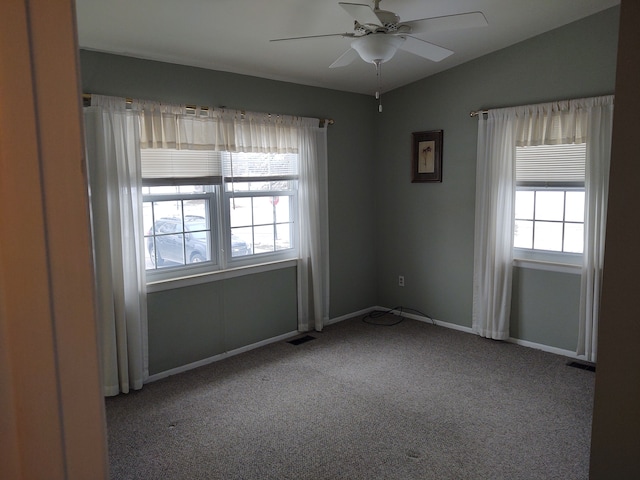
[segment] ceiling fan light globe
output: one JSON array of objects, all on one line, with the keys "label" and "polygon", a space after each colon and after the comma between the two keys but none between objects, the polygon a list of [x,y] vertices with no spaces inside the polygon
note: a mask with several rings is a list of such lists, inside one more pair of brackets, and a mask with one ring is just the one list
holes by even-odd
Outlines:
[{"label": "ceiling fan light globe", "polygon": [[359,53],[360,57],[366,62],[371,63],[383,63],[391,59],[397,50],[404,41],[404,37],[384,34],[370,34],[354,40],[350,46]]}]

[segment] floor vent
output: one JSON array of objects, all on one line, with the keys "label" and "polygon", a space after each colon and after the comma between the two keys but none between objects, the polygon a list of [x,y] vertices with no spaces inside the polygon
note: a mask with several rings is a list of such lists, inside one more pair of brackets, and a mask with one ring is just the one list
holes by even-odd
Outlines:
[{"label": "floor vent", "polygon": [[569,366],[589,371],[594,372],[596,371],[596,366],[592,364],[583,363],[581,362],[571,361],[566,364]]},{"label": "floor vent", "polygon": [[287,342],[293,345],[299,345],[315,339],[317,338],[310,335],[305,335],[307,336],[300,337]]}]

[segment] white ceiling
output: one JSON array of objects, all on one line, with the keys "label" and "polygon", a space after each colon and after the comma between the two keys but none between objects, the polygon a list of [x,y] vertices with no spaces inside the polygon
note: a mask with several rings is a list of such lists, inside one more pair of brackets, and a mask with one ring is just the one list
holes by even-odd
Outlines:
[{"label": "white ceiling", "polygon": [[[80,48],[88,49],[205,68],[352,92],[371,94],[376,90],[375,67],[359,59],[347,67],[328,69],[329,65],[350,47],[350,39],[334,37],[282,42],[268,42],[274,38],[353,32],[353,20],[338,4],[338,0],[76,0]],[[400,51],[382,67],[382,91],[391,90],[619,4],[619,0],[383,0],[379,8],[396,12],[403,21],[482,10],[489,23],[489,27],[414,35],[454,51],[453,55],[437,63]],[[348,0],[354,3],[374,4],[368,0]]]}]

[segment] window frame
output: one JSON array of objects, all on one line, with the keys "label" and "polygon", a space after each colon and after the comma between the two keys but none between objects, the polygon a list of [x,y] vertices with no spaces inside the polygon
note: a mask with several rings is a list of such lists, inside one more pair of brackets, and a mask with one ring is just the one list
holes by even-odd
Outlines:
[{"label": "window frame", "polygon": [[[220,186],[213,184],[202,185],[210,191],[199,193],[169,193],[165,194],[153,193],[145,193],[141,194],[143,210],[145,203],[150,202],[167,201],[204,199],[207,203],[205,221],[209,223],[210,241],[209,247],[211,259],[203,262],[179,264],[162,268],[145,269],[148,283],[165,280],[169,280],[187,276],[191,276],[220,270],[221,266],[220,257],[220,226],[217,220],[220,216],[219,209],[219,196]],[[147,187],[162,187],[179,186],[169,180],[165,184],[155,181],[147,184],[143,183],[143,189]],[[148,237],[143,224],[143,247],[145,254],[145,260],[148,253],[147,241]],[[152,223],[155,229],[155,224],[159,219],[155,219],[155,211],[152,209]]]},{"label": "window frame", "polygon": [[[158,268],[145,268],[148,284],[178,280],[226,271],[239,268],[256,267],[271,263],[297,260],[299,253],[298,210],[298,188],[299,176],[295,173],[282,175],[244,177],[240,176],[174,178],[142,178],[143,191],[141,197],[143,211],[147,202],[199,199],[207,200],[207,219],[210,235],[210,260],[202,262],[179,264]],[[289,225],[291,244],[290,248],[233,257],[232,245],[233,239],[231,224],[230,199],[234,198],[289,197],[289,222],[284,222]],[[234,191],[233,184],[271,182],[288,181],[291,188],[282,190]],[[177,187],[203,184],[209,191],[201,193],[145,193],[147,188],[156,187]],[[149,255],[147,245],[147,231],[143,221],[143,247],[146,261]],[[152,226],[156,223],[155,212],[152,208]],[[272,226],[280,224],[274,216]],[[223,157],[231,152],[220,152]]]},{"label": "window frame", "polygon": [[[535,222],[548,220],[536,220],[535,211],[535,196],[537,192],[548,191],[560,191],[564,192],[562,220],[554,220],[550,222],[562,223],[562,248],[564,249],[565,228],[567,224],[576,224],[580,223],[584,226],[584,215],[582,222],[566,221],[566,193],[573,191],[585,192],[585,173],[581,163],[586,164],[586,144],[567,143],[555,145],[538,145],[545,150],[540,150],[539,165],[537,160],[532,163],[532,157],[523,152],[523,163],[519,164],[519,148],[539,147],[535,145],[528,147],[516,147],[514,188],[513,235],[514,239],[513,254],[514,264],[521,266],[525,264],[537,269],[542,264],[547,265],[542,269],[567,269],[571,271],[583,264],[583,253],[548,250],[534,248],[535,242]],[[534,209],[532,219],[525,219],[517,218],[515,208],[516,196],[518,191],[534,191]],[[515,228],[517,220],[533,221],[532,248],[515,247]],[[548,151],[562,149],[563,145],[567,147],[566,153],[552,152]],[[574,147],[584,150],[578,158]],[[545,166],[551,169],[544,180],[546,171]],[[521,177],[519,171],[520,164],[523,169]],[[556,158],[561,169],[556,168]]]},{"label": "window frame", "polygon": [[[298,258],[299,251],[298,224],[298,190],[297,185],[298,177],[293,175],[288,176],[268,177],[224,177],[221,192],[223,209],[225,237],[223,247],[226,268],[231,268]],[[291,241],[291,248],[271,252],[255,253],[246,256],[232,257],[231,241],[232,237],[231,216],[231,201],[235,198],[283,197],[287,195],[290,199],[289,207],[290,211]],[[270,182],[283,180],[296,183],[288,190],[270,190],[236,191],[232,188],[234,183]],[[226,186],[231,186],[231,190],[227,190]],[[275,217],[272,225],[276,226]],[[256,246],[252,243],[252,249]]]}]

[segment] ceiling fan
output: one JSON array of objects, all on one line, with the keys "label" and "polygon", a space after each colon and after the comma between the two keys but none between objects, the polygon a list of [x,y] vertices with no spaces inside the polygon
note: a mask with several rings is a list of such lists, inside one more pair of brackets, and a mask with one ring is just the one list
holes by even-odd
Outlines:
[{"label": "ceiling fan", "polygon": [[[393,57],[399,48],[437,63],[455,52],[413,36],[411,34],[428,33],[447,30],[480,27],[489,24],[482,12],[473,12],[407,21],[401,21],[399,16],[392,12],[380,9],[380,0],[374,0],[374,7],[365,4],[337,2],[354,20],[354,31],[350,32],[275,39],[270,41],[282,41],[339,36],[346,38],[352,38],[351,47],[329,66],[329,68],[343,67],[349,65],[359,56],[363,61],[375,64],[378,80],[378,89],[375,97],[380,99],[380,65]],[[381,111],[381,103],[378,110]]]}]

